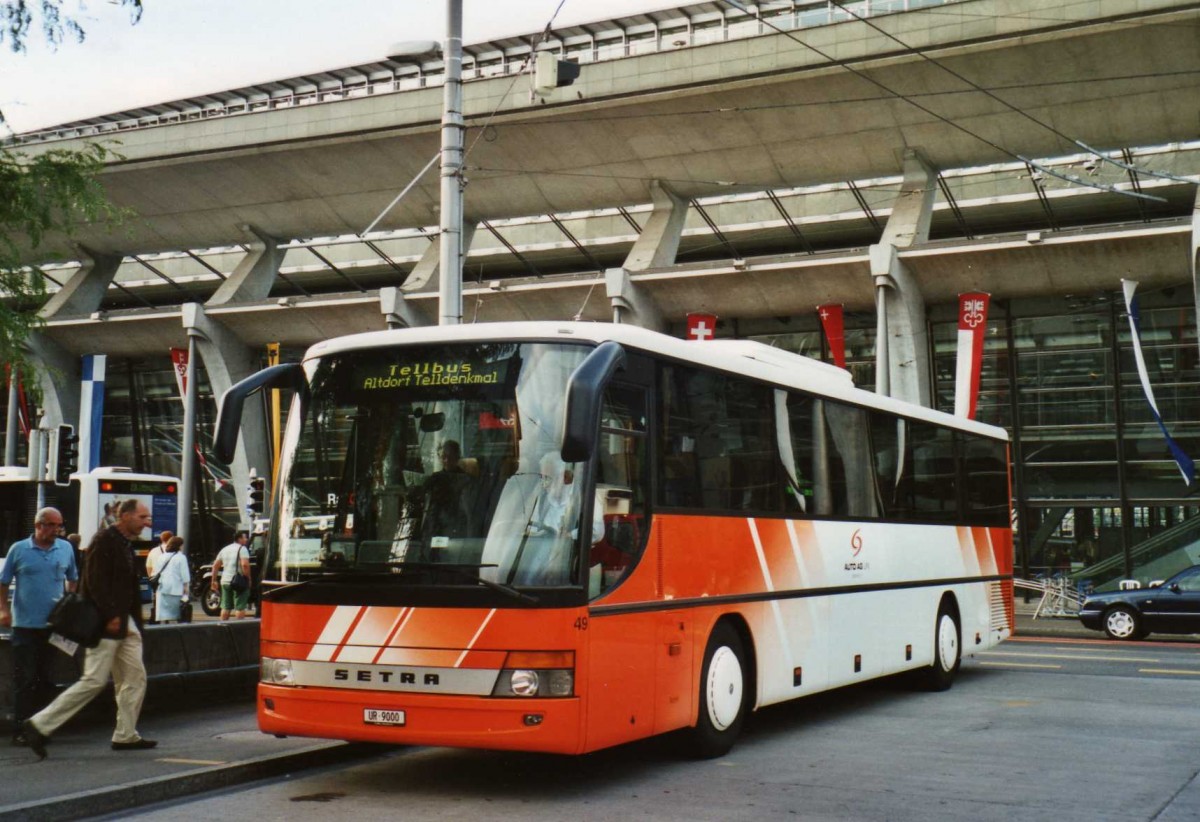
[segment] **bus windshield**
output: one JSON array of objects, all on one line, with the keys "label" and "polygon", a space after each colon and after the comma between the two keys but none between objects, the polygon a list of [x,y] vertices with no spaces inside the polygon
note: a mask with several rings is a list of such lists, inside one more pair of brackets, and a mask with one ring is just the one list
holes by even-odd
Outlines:
[{"label": "bus windshield", "polygon": [[283,582],[361,581],[375,585],[488,587],[523,596],[517,589],[580,585],[579,553],[591,521],[584,518],[586,465],[562,462],[560,452],[563,403],[568,378],[591,349],[580,345],[502,342],[391,347],[330,355],[317,363],[308,397],[302,402],[299,431],[290,431],[279,510],[265,579]]}]

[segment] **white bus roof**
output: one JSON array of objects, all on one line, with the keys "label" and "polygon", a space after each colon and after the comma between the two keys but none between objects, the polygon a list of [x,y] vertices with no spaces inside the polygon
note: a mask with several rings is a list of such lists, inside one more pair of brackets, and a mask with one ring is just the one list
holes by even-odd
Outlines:
[{"label": "white bus roof", "polygon": [[611,340],[631,349],[758,379],[767,382],[939,424],[995,438],[1009,439],[1005,429],[969,420],[856,388],[847,370],[807,357],[752,341],[734,340],[689,341],[631,325],[589,322],[505,322],[398,329],[363,333],[326,340],[311,346],[305,355],[305,361],[345,352],[414,344],[508,340],[583,342],[598,343]]},{"label": "white bus roof", "polygon": [[[138,473],[129,468],[113,466],[98,467],[87,473],[71,473],[71,480],[77,480],[84,476],[90,476],[98,480],[121,480],[179,482],[178,478],[166,475]],[[28,466],[0,466],[0,482],[24,482],[30,479],[30,470]]]}]

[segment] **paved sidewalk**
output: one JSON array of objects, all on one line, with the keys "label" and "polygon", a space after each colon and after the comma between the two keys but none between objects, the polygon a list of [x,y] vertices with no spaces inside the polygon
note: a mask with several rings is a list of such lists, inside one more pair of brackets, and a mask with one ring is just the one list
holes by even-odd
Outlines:
[{"label": "paved sidewalk", "polygon": [[223,787],[319,764],[371,753],[371,747],[300,738],[278,739],[258,731],[252,701],[247,700],[164,711],[144,712],[138,729],[145,737],[159,742],[154,750],[116,753],[110,749],[111,721],[73,719],[55,735],[48,747],[48,758],[40,762],[29,749],[9,746],[7,738],[0,740],[0,820],[68,819],[114,812],[155,801]]}]

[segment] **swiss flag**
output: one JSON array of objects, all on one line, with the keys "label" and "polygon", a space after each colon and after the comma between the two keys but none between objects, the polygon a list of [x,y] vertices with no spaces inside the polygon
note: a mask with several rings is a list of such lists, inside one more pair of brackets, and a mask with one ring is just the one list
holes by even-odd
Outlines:
[{"label": "swiss flag", "polygon": [[717,315],[704,313],[688,313],[687,318],[687,340],[702,341],[714,339],[717,322]]}]

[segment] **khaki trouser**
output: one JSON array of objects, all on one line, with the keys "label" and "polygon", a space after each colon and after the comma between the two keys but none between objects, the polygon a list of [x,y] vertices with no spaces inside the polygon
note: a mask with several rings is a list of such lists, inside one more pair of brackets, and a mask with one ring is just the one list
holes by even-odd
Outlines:
[{"label": "khaki trouser", "polygon": [[86,651],[81,678],[44,709],[30,718],[30,722],[39,733],[49,737],[103,690],[111,673],[114,683],[117,708],[116,728],[112,737],[112,742],[133,742],[140,738],[136,726],[145,694],[147,678],[143,662],[142,638],[131,618],[128,627],[128,635],[122,639],[102,639],[97,647]]}]

